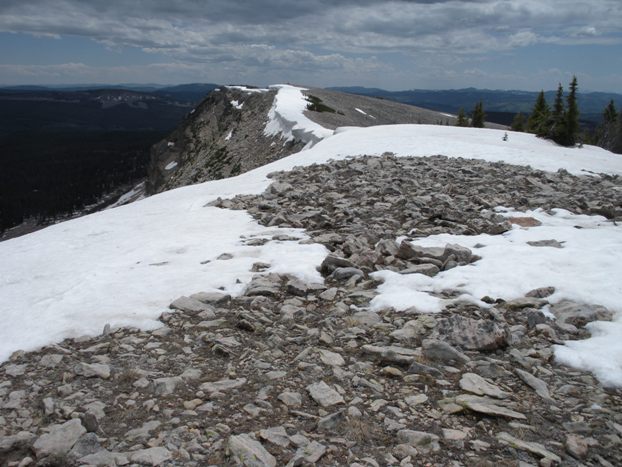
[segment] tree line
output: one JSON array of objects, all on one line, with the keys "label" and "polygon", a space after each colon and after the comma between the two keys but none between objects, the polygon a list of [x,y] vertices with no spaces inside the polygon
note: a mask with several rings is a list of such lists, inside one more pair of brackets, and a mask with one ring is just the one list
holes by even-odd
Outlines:
[{"label": "tree line", "polygon": [[[574,75],[569,85],[568,94],[565,95],[563,86],[559,83],[552,107],[547,103],[543,89],[538,95],[530,114],[517,113],[511,125],[512,130],[520,132],[528,132],[553,141],[560,145],[569,147],[586,143],[597,145],[616,153],[622,153],[622,115],[617,110],[612,99],[603,112],[602,124],[594,131],[581,128],[579,120],[580,113],[577,99],[578,81]],[[456,125],[464,127],[484,127],[485,114],[481,100],[468,116],[462,107],[457,116]]]}]

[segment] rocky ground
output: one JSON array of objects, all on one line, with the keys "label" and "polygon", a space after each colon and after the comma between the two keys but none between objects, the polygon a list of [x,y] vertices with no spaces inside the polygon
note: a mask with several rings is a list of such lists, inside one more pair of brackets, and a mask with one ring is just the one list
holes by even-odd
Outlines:
[{"label": "rocky ground", "polygon": [[[245,196],[213,203],[224,208],[246,209],[264,225],[305,227],[313,241],[323,243],[331,252],[321,266],[324,284],[303,283],[292,277],[262,272],[270,265],[255,263],[256,276],[240,298],[206,292],[177,299],[162,316],[163,328],[149,333],[131,329],[104,330],[100,337],[72,339],[31,353],[16,352],[0,369],[0,465],[134,465],[339,465],[362,466],[392,465],[469,466],[622,465],[622,391],[602,387],[590,374],[555,365],[551,346],[564,340],[586,338],[585,323],[595,319],[611,319],[611,312],[594,304],[560,303],[550,307],[558,319],[550,321],[540,311],[553,291],[547,284],[512,302],[485,296],[489,309],[454,300],[442,313],[432,315],[386,309],[374,314],[366,309],[378,284],[368,274],[382,269],[430,275],[478,260],[477,253],[455,244],[442,248],[420,248],[395,237],[445,232],[466,234],[501,233],[510,228],[509,221],[487,210],[500,204],[521,209],[562,207],[577,213],[599,213],[613,220],[622,218],[622,185],[618,177],[578,178],[561,171],[554,174],[506,165],[446,158],[404,159],[385,155],[319,165],[273,175],[275,181],[262,196]],[[271,240],[247,237],[246,243],[299,240],[277,235]],[[511,220],[527,227],[534,221],[524,217]],[[455,298],[455,290],[444,290],[442,297]]]}]

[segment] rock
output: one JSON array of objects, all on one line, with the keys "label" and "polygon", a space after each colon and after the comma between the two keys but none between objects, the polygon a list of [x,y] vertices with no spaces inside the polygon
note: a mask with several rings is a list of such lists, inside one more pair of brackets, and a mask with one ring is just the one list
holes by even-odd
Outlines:
[{"label": "rock", "polygon": [[331,433],[335,432],[338,426],[345,421],[345,409],[332,413],[319,419],[317,426],[317,431],[321,433],[322,432],[326,432]]},{"label": "rock", "polygon": [[261,438],[273,444],[277,445],[281,447],[286,448],[290,445],[290,440],[286,430],[283,426],[274,427],[260,430],[259,435]]},{"label": "rock", "polygon": [[364,353],[372,355],[379,358],[384,362],[393,363],[404,366],[412,364],[417,356],[417,352],[408,348],[397,346],[377,346],[366,344],[361,349]]},{"label": "rock", "polygon": [[423,453],[431,453],[440,451],[439,438],[437,435],[430,433],[405,429],[398,431],[397,436],[399,442],[413,446]]},{"label": "rock", "polygon": [[325,364],[331,366],[341,366],[345,365],[345,361],[341,355],[337,353],[323,349],[317,349],[320,356],[320,360]]},{"label": "rock", "polygon": [[429,375],[435,378],[441,378],[443,375],[443,373],[437,369],[433,367],[425,365],[413,360],[410,364],[408,369],[408,373],[412,374]]},{"label": "rock", "polygon": [[88,465],[112,467],[121,466],[129,464],[129,458],[124,454],[116,452],[111,452],[105,449],[83,457],[77,460],[83,465]]},{"label": "rock", "polygon": [[249,467],[275,467],[277,463],[276,459],[257,441],[246,434],[242,434],[229,437],[227,446],[232,458],[237,464]]},{"label": "rock", "polygon": [[441,337],[454,345],[470,350],[488,351],[506,347],[508,344],[508,330],[491,320],[479,320],[463,317],[459,315],[454,315],[447,318],[437,320],[436,330]]},{"label": "rock", "polygon": [[326,301],[331,301],[335,300],[338,290],[336,287],[332,287],[319,294],[319,298]]},{"label": "rock", "polygon": [[563,248],[563,243],[565,242],[560,242],[554,239],[545,239],[547,240],[527,241],[526,243],[531,246],[538,247],[544,247]]},{"label": "rock", "polygon": [[178,384],[182,382],[182,377],[165,377],[153,380],[154,390],[155,394],[159,396],[164,396],[173,394]]},{"label": "rock", "polygon": [[353,322],[358,325],[363,326],[372,326],[382,321],[381,317],[377,313],[370,311],[360,311],[355,313],[352,317]]},{"label": "rock", "polygon": [[206,391],[212,393],[232,390],[241,387],[246,384],[247,380],[246,378],[238,378],[236,379],[229,379],[221,380],[213,382],[209,382],[203,383],[200,387],[201,390]]},{"label": "rock", "polygon": [[300,394],[301,393],[286,391],[278,395],[278,400],[279,400],[289,407],[296,408],[302,406],[302,398]]},{"label": "rock", "polygon": [[231,295],[219,292],[200,292],[190,296],[190,298],[196,300],[205,304],[214,305],[219,305],[227,303],[231,300]]},{"label": "rock", "polygon": [[428,401],[428,396],[424,394],[419,394],[417,395],[409,396],[404,399],[404,402],[410,406],[411,407],[415,407],[419,405]]},{"label": "rock", "polygon": [[523,370],[517,368],[514,370],[523,382],[529,386],[542,398],[548,401],[552,401],[548,388],[547,384],[542,380]]},{"label": "rock", "polygon": [[326,447],[320,443],[314,441],[309,442],[306,446],[298,448],[293,458],[288,464],[288,466],[306,465],[311,464],[315,465],[326,452]]},{"label": "rock", "polygon": [[25,373],[26,369],[26,365],[21,365],[9,364],[4,368],[5,372],[6,375],[14,377],[23,375]]},{"label": "rock", "polygon": [[333,255],[328,255],[323,261],[320,267],[320,272],[325,275],[330,275],[335,269],[340,268],[356,268],[355,264],[343,258],[338,257]]},{"label": "rock", "polygon": [[430,258],[443,262],[445,258],[445,249],[438,247],[423,247],[414,245],[410,242],[405,240],[400,243],[399,248],[395,256],[404,260],[412,260],[416,258]]},{"label": "rock", "polygon": [[329,407],[337,404],[344,403],[343,397],[336,391],[323,381],[309,385],[306,388],[310,395],[313,400],[314,400],[323,407]]},{"label": "rock", "polygon": [[440,272],[440,268],[433,264],[421,264],[415,265],[409,267],[405,269],[400,270],[399,273],[403,275],[412,274],[422,274],[430,277],[434,276]]},{"label": "rock", "polygon": [[171,452],[167,449],[163,447],[150,447],[152,448],[138,450],[130,454],[130,461],[141,465],[158,466],[173,458]]},{"label": "rock", "polygon": [[445,363],[450,363],[463,364],[471,360],[470,358],[445,342],[434,339],[425,339],[422,344],[422,349],[424,357],[428,358],[428,359]]},{"label": "rock", "polygon": [[470,410],[488,415],[500,416],[524,420],[526,419],[525,415],[502,406],[497,405],[497,401],[494,401],[485,397],[481,397],[468,395],[460,395],[455,398],[455,403]]},{"label": "rock", "polygon": [[281,276],[274,274],[268,274],[266,275],[255,275],[246,289],[243,295],[250,296],[277,297],[280,292],[281,284]]},{"label": "rock", "polygon": [[130,430],[125,434],[125,438],[132,440],[137,439],[143,439],[148,437],[152,431],[158,428],[161,424],[161,422],[157,420],[151,420],[153,421],[146,422],[139,428],[137,428]]},{"label": "rock", "polygon": [[91,454],[95,454],[103,449],[100,444],[97,435],[93,433],[86,433],[80,437],[69,452],[68,457],[75,459],[79,459]]},{"label": "rock", "polygon": [[42,356],[40,360],[39,361],[39,365],[48,368],[54,368],[58,366],[61,362],[63,358],[63,355],[59,354],[47,354],[43,356]]},{"label": "rock", "polygon": [[68,453],[73,446],[86,431],[79,419],[73,419],[62,424],[56,425],[52,425],[48,427],[48,433],[41,435],[34,443],[33,448],[38,458],[42,458],[50,456],[63,456]]},{"label": "rock", "polygon": [[339,281],[345,281],[355,276],[360,277],[364,277],[364,272],[358,268],[352,267],[339,267],[334,269],[330,276],[333,279]]},{"label": "rock", "polygon": [[390,335],[395,339],[402,341],[408,341],[413,339],[417,339],[425,335],[436,326],[436,318],[428,314],[419,316],[417,319],[407,321],[402,328],[392,332]]},{"label": "rock", "polygon": [[460,387],[464,390],[480,396],[488,396],[502,399],[508,397],[509,393],[503,391],[497,386],[487,381],[480,376],[474,373],[464,373],[459,383]]},{"label": "rock", "polygon": [[546,298],[552,295],[556,291],[555,287],[549,286],[550,287],[545,287],[534,289],[530,291],[526,294],[526,297],[545,298]]},{"label": "rock", "polygon": [[582,459],[586,457],[588,453],[589,446],[588,441],[584,438],[578,435],[574,434],[567,434],[566,436],[565,445],[567,452],[577,459]]},{"label": "rock", "polygon": [[74,373],[88,378],[98,377],[104,379],[108,379],[111,374],[111,369],[109,365],[105,364],[95,363],[91,364],[83,363],[78,363],[74,368]]},{"label": "rock", "polygon": [[533,442],[527,442],[519,439],[505,432],[501,432],[496,435],[497,439],[501,442],[509,445],[517,449],[525,450],[542,458],[545,458],[561,464],[561,458],[555,454],[549,451],[541,444]]},{"label": "rock", "polygon": [[289,294],[297,296],[304,297],[307,295],[309,289],[307,285],[303,282],[297,279],[290,279],[286,284],[286,289]]},{"label": "rock", "polygon": [[212,311],[211,307],[194,298],[182,296],[172,302],[169,306],[169,308],[192,314]]},{"label": "rock", "polygon": [[591,305],[579,303],[568,300],[564,300],[550,306],[550,310],[556,317],[559,322],[572,325],[578,328],[584,327],[587,323],[598,320],[605,321],[611,321],[613,317],[613,313],[603,306],[595,305]]},{"label": "rock", "polygon": [[4,453],[8,453],[20,449],[24,449],[30,446],[36,437],[34,434],[27,431],[21,431],[16,434],[9,436],[0,436],[0,454]]}]

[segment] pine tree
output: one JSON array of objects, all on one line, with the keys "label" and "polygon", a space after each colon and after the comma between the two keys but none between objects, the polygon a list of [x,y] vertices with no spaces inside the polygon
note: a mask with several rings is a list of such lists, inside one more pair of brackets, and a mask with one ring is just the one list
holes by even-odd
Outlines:
[{"label": "pine tree", "polygon": [[471,126],[478,128],[483,128],[485,121],[485,114],[482,101],[481,100],[476,104],[472,114],[472,119]]},{"label": "pine tree", "polygon": [[463,108],[460,108],[457,118],[456,126],[463,127],[467,127],[468,125],[468,119],[467,119]]},{"label": "pine tree", "polygon": [[511,129],[514,131],[520,132],[524,132],[525,131],[526,121],[524,114],[520,112],[515,115],[511,125]]},{"label": "pine tree", "polygon": [[563,86],[559,83],[554,103],[553,110],[548,126],[548,137],[561,144],[565,137],[566,133],[566,129],[565,112],[563,96]]},{"label": "pine tree", "polygon": [[534,133],[539,136],[546,136],[548,133],[547,125],[550,115],[550,111],[544,95],[543,89],[539,94],[527,124],[527,128],[529,132]]},{"label": "pine tree", "polygon": [[573,76],[573,80],[570,84],[570,90],[567,99],[567,109],[565,113],[565,124],[566,126],[563,141],[560,143],[567,146],[573,146],[577,141],[579,137],[579,111],[577,101],[577,93],[578,85],[576,76]]},{"label": "pine tree", "polygon": [[613,99],[611,99],[607,107],[605,109],[603,113],[603,120],[605,125],[608,125],[616,122],[618,116]]}]

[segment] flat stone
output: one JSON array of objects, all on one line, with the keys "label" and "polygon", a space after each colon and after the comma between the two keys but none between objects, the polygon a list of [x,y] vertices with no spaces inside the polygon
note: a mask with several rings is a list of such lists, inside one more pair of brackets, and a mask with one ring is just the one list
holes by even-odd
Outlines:
[{"label": "flat stone", "polygon": [[464,373],[459,383],[460,387],[464,390],[480,396],[488,396],[502,399],[508,397],[510,394],[501,390],[499,387],[487,381],[476,373]]},{"label": "flat stone", "polygon": [[534,442],[527,442],[519,439],[505,432],[501,432],[496,435],[497,439],[501,442],[509,445],[517,449],[525,450],[542,458],[550,459],[559,464],[561,463],[561,458],[555,454],[547,450],[542,444]]},{"label": "flat stone", "polygon": [[372,326],[382,321],[381,317],[377,313],[370,311],[361,311],[355,313],[351,318],[356,325],[365,326]]},{"label": "flat stone", "polygon": [[169,308],[177,310],[188,313],[198,313],[206,311],[212,311],[212,308],[204,303],[196,299],[184,296],[182,296],[172,302],[169,306]]},{"label": "flat stone", "polygon": [[422,343],[422,351],[424,356],[429,359],[446,363],[452,363],[463,364],[471,360],[470,358],[447,343],[446,342],[434,339],[425,339]]},{"label": "flat stone", "polygon": [[591,305],[564,300],[550,306],[550,311],[556,316],[557,320],[563,323],[570,324],[578,328],[584,327],[587,323],[598,320],[605,321],[611,321],[613,317],[613,313],[605,307],[597,305]]},{"label": "flat stone", "polygon": [[507,329],[491,320],[482,320],[467,318],[458,315],[454,315],[447,318],[438,319],[436,329],[443,340],[467,350],[489,351],[504,348],[508,345],[508,340],[509,334]]},{"label": "flat stone", "polygon": [[111,452],[105,449],[83,457],[77,460],[83,465],[88,465],[112,467],[121,466],[129,464],[129,460],[126,454],[115,452]]},{"label": "flat stone", "polygon": [[130,430],[125,434],[125,438],[132,440],[138,438],[147,438],[153,430],[157,429],[162,423],[156,420],[152,421],[146,422],[139,428],[134,429]]},{"label": "flat stone", "polygon": [[59,354],[47,354],[43,356],[42,356],[39,362],[39,365],[48,368],[54,368],[58,366],[61,362],[63,358],[63,355]]},{"label": "flat stone", "polygon": [[111,369],[109,365],[97,363],[89,364],[83,362],[78,364],[74,368],[74,373],[88,378],[99,377],[97,378],[107,379],[111,376]]},{"label": "flat stone", "polygon": [[399,274],[405,275],[412,274],[422,274],[430,277],[434,276],[440,272],[440,268],[436,265],[427,263],[427,264],[412,265],[405,269],[400,270]]},{"label": "flat stone", "polygon": [[318,349],[319,356],[321,361],[325,364],[331,366],[341,366],[345,365],[345,361],[341,355],[335,352],[330,351],[325,349]]},{"label": "flat stone", "polygon": [[152,466],[158,466],[173,458],[171,452],[167,449],[163,447],[151,447],[151,448],[139,450],[131,453],[130,456],[130,461],[138,464]]},{"label": "flat stone", "polygon": [[50,456],[63,456],[68,453],[73,446],[77,441],[86,431],[79,419],[73,419],[62,424],[54,425],[50,425],[48,433],[41,435],[34,443],[33,448],[38,458],[42,458]]},{"label": "flat stone", "polygon": [[205,304],[216,305],[225,303],[231,300],[231,296],[220,292],[199,292],[189,297]]},{"label": "flat stone", "polygon": [[178,377],[166,377],[162,378],[158,378],[153,381],[155,395],[164,396],[173,394],[178,384],[182,382],[182,378]]},{"label": "flat stone", "polygon": [[24,365],[8,364],[4,369],[6,375],[14,377],[23,375],[25,373],[26,369],[26,365]]},{"label": "flat stone", "polygon": [[21,431],[16,434],[9,436],[0,436],[0,454],[4,453],[8,453],[17,449],[29,447],[32,443],[36,436],[35,434],[25,431]]},{"label": "flat stone", "polygon": [[565,445],[567,452],[577,459],[582,459],[586,457],[588,453],[589,448],[589,444],[587,439],[578,435],[574,434],[567,434],[566,436]]},{"label": "flat stone", "polygon": [[273,444],[277,445],[281,447],[286,448],[290,445],[290,441],[289,436],[287,432],[283,426],[279,426],[266,429],[260,430],[259,435],[261,438]]},{"label": "flat stone", "polygon": [[405,429],[398,431],[397,436],[399,442],[402,443],[407,444],[416,448],[423,453],[440,452],[439,438],[437,435],[430,433],[412,430]]},{"label": "flat stone", "polygon": [[343,397],[335,390],[323,381],[319,381],[321,382],[311,384],[306,388],[312,398],[319,404],[323,407],[329,407],[337,404],[344,403]]},{"label": "flat stone", "polygon": [[277,398],[287,406],[295,408],[302,406],[302,398],[300,393],[294,392],[286,391],[279,394]]},{"label": "flat stone", "polygon": [[261,443],[252,438],[247,433],[238,435],[230,436],[227,446],[232,458],[238,463],[247,467],[275,467],[277,464],[275,457],[264,448]]},{"label": "flat stone", "polygon": [[529,386],[542,398],[548,401],[552,401],[547,384],[542,380],[536,377],[530,373],[526,371],[516,368],[515,371],[516,373],[523,382]]},{"label": "flat stone", "polygon": [[316,464],[325,453],[327,448],[322,444],[316,441],[312,441],[303,447],[298,448],[292,460],[289,465],[301,465]]},{"label": "flat stone", "polygon": [[219,392],[232,390],[240,387],[246,384],[247,380],[246,378],[240,378],[236,379],[226,379],[213,382],[209,382],[203,383],[200,387],[201,390],[206,391],[211,393],[215,392]]},{"label": "flat stone", "polygon": [[526,416],[509,408],[498,405],[493,400],[483,397],[467,395],[460,395],[455,398],[456,404],[476,412],[482,413],[487,415],[502,416],[504,417],[525,420]]}]

